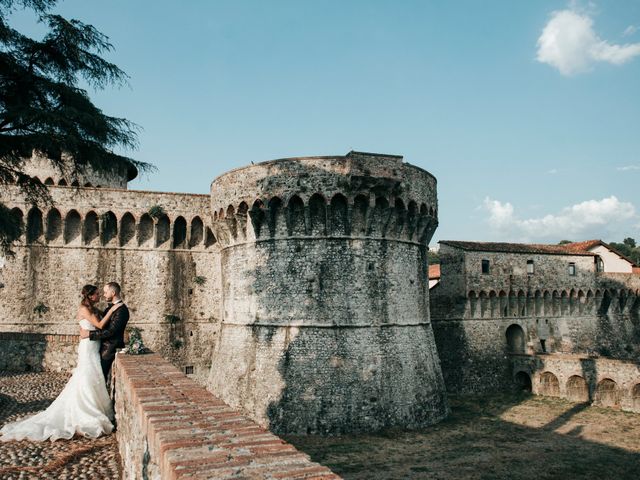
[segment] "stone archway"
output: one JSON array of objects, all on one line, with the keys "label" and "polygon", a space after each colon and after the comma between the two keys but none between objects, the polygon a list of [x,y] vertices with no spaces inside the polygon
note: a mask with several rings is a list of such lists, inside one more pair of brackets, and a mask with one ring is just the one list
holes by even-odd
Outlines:
[{"label": "stone archway", "polygon": [[538,394],[541,395],[556,397],[560,396],[560,391],[558,378],[551,372],[548,371],[541,374],[539,380]]},{"label": "stone archway", "polygon": [[514,377],[514,382],[518,391],[532,393],[532,383],[531,378],[529,374],[523,371],[518,371]]},{"label": "stone archway", "polygon": [[589,390],[588,385],[585,379],[578,375],[572,375],[568,380],[566,386],[567,395],[567,399],[573,402],[588,402],[590,398],[589,397]]},{"label": "stone archway", "polygon": [[512,324],[507,328],[506,333],[507,347],[509,353],[525,353],[525,336],[524,331],[521,326],[516,324]]},{"label": "stone archway", "polygon": [[599,382],[596,388],[594,403],[599,406],[608,407],[618,407],[620,404],[620,393],[617,384],[613,379],[605,378]]}]

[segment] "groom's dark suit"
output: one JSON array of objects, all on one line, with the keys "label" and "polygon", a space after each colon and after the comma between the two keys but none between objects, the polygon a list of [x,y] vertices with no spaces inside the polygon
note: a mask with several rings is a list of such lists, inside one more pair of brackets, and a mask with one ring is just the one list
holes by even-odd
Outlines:
[{"label": "groom's dark suit", "polygon": [[[101,330],[89,331],[89,338],[93,341],[101,341],[100,353],[102,370],[106,381],[108,377],[108,373],[115,358],[116,348],[124,348],[124,334],[127,323],[129,319],[129,311],[126,305],[123,305],[114,312],[105,328]],[[104,317],[112,305],[109,303],[103,314]]]}]

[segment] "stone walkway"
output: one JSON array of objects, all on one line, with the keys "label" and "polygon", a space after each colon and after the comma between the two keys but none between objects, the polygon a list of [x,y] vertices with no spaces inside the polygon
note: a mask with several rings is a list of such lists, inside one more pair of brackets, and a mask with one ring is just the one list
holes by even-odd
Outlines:
[{"label": "stone walkway", "polygon": [[[115,434],[94,440],[79,438],[49,442],[32,442],[28,441],[0,442],[0,480],[46,479],[66,480],[75,479],[107,479],[112,480],[120,478],[120,461]],[[19,374],[0,372],[0,426],[46,408],[63,388],[70,376],[64,374],[51,372]]]}]

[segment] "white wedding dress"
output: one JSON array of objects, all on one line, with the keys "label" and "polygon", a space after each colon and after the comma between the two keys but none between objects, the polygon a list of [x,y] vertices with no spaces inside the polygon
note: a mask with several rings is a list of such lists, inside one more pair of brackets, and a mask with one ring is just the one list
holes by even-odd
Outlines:
[{"label": "white wedding dress", "polygon": [[[99,355],[100,342],[82,338],[78,347],[78,362],[69,381],[54,402],[45,410],[25,419],[7,424],[0,431],[0,441],[4,441],[28,439],[34,441],[69,439],[78,434],[90,438],[96,438],[103,434],[108,434],[112,432],[113,407],[106,388]],[[88,320],[82,319],[79,324],[83,329],[96,330]]]}]

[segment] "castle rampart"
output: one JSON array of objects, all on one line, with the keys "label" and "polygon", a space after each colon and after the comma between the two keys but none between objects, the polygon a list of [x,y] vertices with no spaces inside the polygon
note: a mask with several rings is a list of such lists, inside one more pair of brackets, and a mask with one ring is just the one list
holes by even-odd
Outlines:
[{"label": "castle rampart", "polygon": [[[25,225],[25,234],[15,249],[15,257],[5,259],[0,270],[0,329],[5,332],[22,332],[40,335],[77,335],[77,322],[74,317],[79,298],[79,288],[86,283],[101,284],[114,279],[121,283],[132,312],[131,325],[143,328],[146,343],[180,366],[191,366],[196,375],[206,376],[219,322],[219,254],[217,242],[210,228],[208,196],[100,188],[50,187],[54,205],[39,208],[29,205],[18,187],[8,186],[2,190],[1,199]],[[24,362],[23,368],[38,369],[43,368],[70,369],[75,363],[75,351],[70,353],[66,364],[48,353],[51,349],[37,337],[38,350],[43,353]],[[27,339],[0,339],[8,352],[20,352]]]},{"label": "castle rampart", "polygon": [[[640,332],[638,325],[640,310],[640,275],[598,272],[595,254],[549,252],[537,251],[544,247],[511,245],[512,250],[524,248],[530,251],[481,251],[482,243],[473,250],[465,250],[463,242],[441,242],[441,282],[431,291],[433,325],[447,388],[452,391],[475,392],[506,389],[513,383],[509,354],[516,352],[534,354],[542,351],[542,338],[547,352],[593,354],[631,360],[640,357]],[[485,272],[481,269],[483,261],[487,262]]]}]

